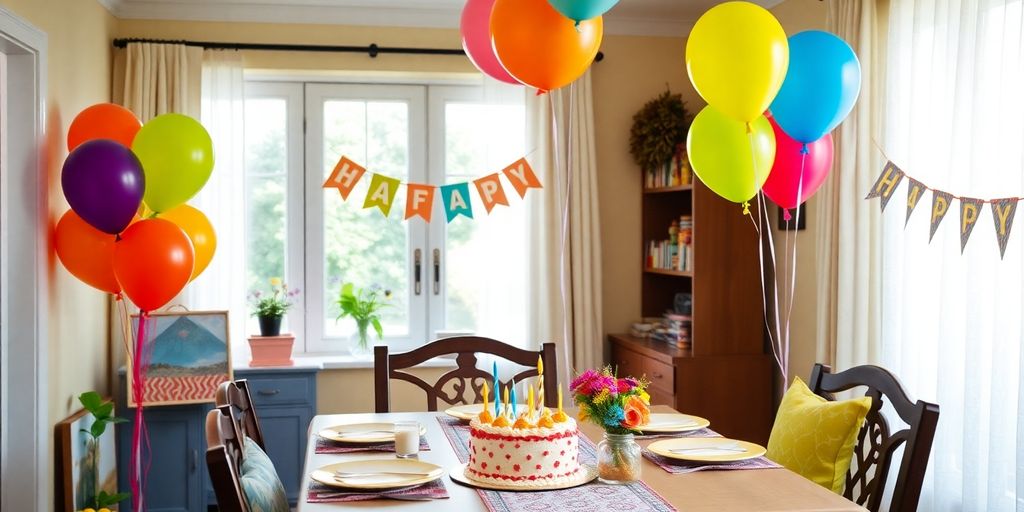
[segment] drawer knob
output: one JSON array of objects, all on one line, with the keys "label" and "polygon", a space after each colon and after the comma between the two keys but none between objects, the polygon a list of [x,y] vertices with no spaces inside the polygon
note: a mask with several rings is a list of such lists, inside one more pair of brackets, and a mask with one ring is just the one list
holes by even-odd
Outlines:
[{"label": "drawer knob", "polygon": [[272,396],[276,395],[280,393],[280,391],[276,389],[271,390],[267,390],[263,389],[265,390],[258,390],[258,394],[262,396]]},{"label": "drawer knob", "polygon": [[662,374],[658,372],[653,372],[653,374],[652,374],[654,378],[659,379],[663,378],[663,374]]}]

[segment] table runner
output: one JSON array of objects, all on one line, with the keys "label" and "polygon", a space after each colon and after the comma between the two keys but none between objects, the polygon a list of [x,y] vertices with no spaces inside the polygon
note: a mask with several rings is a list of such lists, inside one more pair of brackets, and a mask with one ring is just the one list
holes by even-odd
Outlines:
[{"label": "table runner", "polygon": [[[391,441],[380,443],[369,444],[347,443],[334,441],[320,437],[316,439],[315,453],[320,454],[335,454],[370,451],[383,452],[395,452],[395,442]],[[430,448],[425,437],[421,437],[419,451],[429,451]]]},{"label": "table runner", "polygon": [[[763,456],[742,461],[719,463],[703,463],[683,461],[666,457],[653,453],[645,447],[642,451],[644,457],[651,461],[665,471],[672,474],[684,474],[708,470],[737,470],[760,469],[775,469],[783,467]],[[686,437],[704,438],[711,437],[724,437],[707,427],[699,430],[674,434],[664,434],[643,436],[643,439]]]},{"label": "table runner", "polygon": [[[578,511],[625,510],[647,512],[668,512],[677,510],[643,481],[627,485],[611,485],[596,482],[565,490],[530,492],[511,492],[476,489],[489,512],[516,512],[524,510],[547,510]],[[469,425],[451,417],[437,417],[442,429],[460,461],[464,463],[468,461]],[[580,434],[580,463],[587,464],[596,464],[596,447],[587,437]]]},{"label": "table runner", "polygon": [[353,489],[351,490],[332,487],[318,483],[311,483],[307,496],[307,502],[314,503],[349,502],[388,498],[386,499],[409,500],[445,499],[450,496],[441,478],[421,485],[396,489],[376,490]]}]

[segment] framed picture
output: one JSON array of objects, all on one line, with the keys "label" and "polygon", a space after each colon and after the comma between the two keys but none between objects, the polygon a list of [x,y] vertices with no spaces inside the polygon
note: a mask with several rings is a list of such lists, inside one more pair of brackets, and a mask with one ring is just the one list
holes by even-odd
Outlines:
[{"label": "framed picture", "polygon": [[787,222],[784,218],[784,209],[780,207],[777,208],[778,216],[778,229],[783,231],[787,230],[804,230],[806,227],[806,202],[799,206],[799,223],[796,222],[797,212],[792,210],[790,212],[793,219],[787,223]]},{"label": "framed picture", "polygon": [[73,512],[93,507],[92,499],[102,490],[114,495],[117,487],[117,467],[114,426],[109,426],[94,445],[91,437],[83,431],[91,429],[94,417],[83,408],[57,424],[55,428],[55,472],[57,479],[55,483],[55,509],[67,512]]},{"label": "framed picture", "polygon": [[[144,406],[214,402],[217,388],[223,382],[233,377],[230,355],[228,311],[152,313],[149,318],[143,354],[149,357],[144,386]],[[136,407],[132,386],[127,385],[129,407]],[[139,325],[139,315],[132,315],[133,330],[137,336]],[[130,360],[127,368],[130,376],[132,369]]]}]

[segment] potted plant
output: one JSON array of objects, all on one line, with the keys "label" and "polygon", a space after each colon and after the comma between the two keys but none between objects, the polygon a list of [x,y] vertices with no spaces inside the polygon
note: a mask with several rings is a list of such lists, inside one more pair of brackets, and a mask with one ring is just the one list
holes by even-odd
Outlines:
[{"label": "potted plant", "polygon": [[293,304],[292,299],[299,294],[299,290],[289,290],[286,284],[279,278],[270,278],[271,290],[270,294],[265,295],[259,290],[252,292],[251,297],[254,307],[253,316],[258,316],[261,336],[270,337],[280,335],[281,323],[284,315]]},{"label": "potted plant", "polygon": [[354,348],[357,353],[365,353],[369,351],[368,328],[372,325],[380,341],[383,337],[383,331],[380,311],[384,308],[390,306],[391,291],[375,286],[368,288],[356,288],[353,283],[344,283],[337,303],[341,311],[337,319],[348,317],[354,318],[358,331],[352,336]]},{"label": "potted plant", "polygon": [[81,469],[90,473],[88,477],[83,476],[83,481],[89,481],[93,484],[92,495],[88,494],[86,499],[93,509],[108,511],[118,503],[130,497],[131,493],[115,492],[111,494],[99,488],[101,481],[99,466],[99,449],[100,439],[105,432],[108,425],[126,422],[127,420],[113,415],[114,405],[112,401],[102,399],[100,395],[92,390],[79,396],[79,401],[83,406],[93,417],[93,422],[90,429],[81,429],[81,433],[88,435],[87,448],[89,453],[88,460],[92,462],[91,467]]}]

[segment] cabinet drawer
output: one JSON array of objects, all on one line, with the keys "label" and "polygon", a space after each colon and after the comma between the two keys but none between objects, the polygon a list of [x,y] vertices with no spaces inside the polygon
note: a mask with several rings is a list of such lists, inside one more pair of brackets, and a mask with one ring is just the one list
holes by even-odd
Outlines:
[{"label": "cabinet drawer", "polygon": [[676,406],[676,396],[673,394],[655,387],[649,387],[648,392],[650,396],[650,401],[651,405],[666,405],[675,408]]},{"label": "cabinet drawer", "polygon": [[644,372],[651,384],[651,387],[658,388],[666,392],[673,394],[675,393],[675,385],[674,378],[675,374],[674,367],[653,359],[644,358]]},{"label": "cabinet drawer", "polygon": [[644,356],[632,351],[615,346],[613,346],[612,354],[613,370],[617,371],[617,375],[621,377],[629,376],[640,378],[644,373]]},{"label": "cabinet drawer", "polygon": [[265,405],[300,404],[316,405],[310,403],[310,397],[314,396],[311,387],[314,381],[307,377],[285,377],[263,378],[248,378],[252,400],[257,407]]}]

